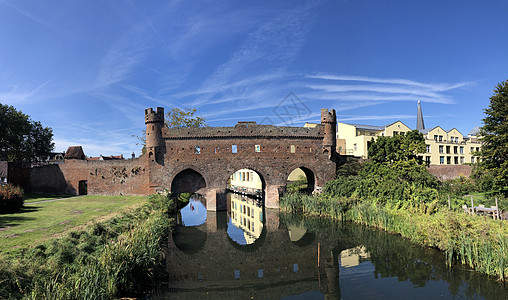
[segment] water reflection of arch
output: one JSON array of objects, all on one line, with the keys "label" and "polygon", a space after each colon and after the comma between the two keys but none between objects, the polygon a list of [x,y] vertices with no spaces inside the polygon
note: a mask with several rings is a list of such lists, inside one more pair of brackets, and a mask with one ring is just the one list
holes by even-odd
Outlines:
[{"label": "water reflection of arch", "polygon": [[298,169],[301,169],[305,175],[305,176],[307,180],[307,188],[302,191],[310,195],[315,190],[317,179],[315,174],[317,174],[309,168],[304,166],[291,166],[293,167],[289,168],[289,172],[286,177],[286,186],[291,183],[292,183],[289,179],[289,175],[294,171]]},{"label": "water reflection of arch", "polygon": [[204,173],[196,171],[193,167],[185,167],[177,171],[171,180],[171,193],[175,194],[182,193],[195,193],[207,186]]},{"label": "water reflection of arch", "polygon": [[[266,236],[265,215],[264,207],[261,199],[233,193],[228,193],[228,215],[229,219],[227,227],[228,241],[236,248],[246,252],[254,251],[262,245]],[[233,230],[228,226],[234,226],[243,232],[243,236],[245,240],[245,245],[238,243],[230,234]]]},{"label": "water reflection of arch", "polygon": [[[189,203],[178,212],[176,216],[177,225],[174,228],[171,234],[174,245],[183,252],[187,254],[194,254],[202,250],[207,240],[207,234],[208,230],[206,221],[207,219],[206,201],[203,196],[194,193],[189,200]],[[191,220],[190,224],[185,225],[183,221],[182,211],[191,209],[194,211],[192,205],[196,206],[196,213],[186,214],[188,221]]]}]

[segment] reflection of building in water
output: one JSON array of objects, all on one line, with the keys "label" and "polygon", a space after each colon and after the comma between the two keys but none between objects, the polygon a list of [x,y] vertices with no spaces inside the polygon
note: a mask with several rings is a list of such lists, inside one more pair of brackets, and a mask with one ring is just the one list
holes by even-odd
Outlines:
[{"label": "reflection of building in water", "polygon": [[370,258],[370,254],[367,252],[365,247],[363,246],[358,246],[356,247],[344,250],[340,253],[340,256],[341,266],[347,268],[347,267],[351,267],[359,265],[360,263],[361,262]]},{"label": "reflection of building in water", "polygon": [[236,194],[231,193],[231,219],[234,226],[243,230],[246,243],[251,244],[255,242],[259,237],[263,229],[263,211],[261,203],[257,200]]},{"label": "reflection of building in water", "polygon": [[260,177],[255,171],[248,169],[240,169],[231,175],[228,182],[228,187],[234,190],[241,191],[250,192],[254,192],[254,193],[262,191],[262,182]]}]

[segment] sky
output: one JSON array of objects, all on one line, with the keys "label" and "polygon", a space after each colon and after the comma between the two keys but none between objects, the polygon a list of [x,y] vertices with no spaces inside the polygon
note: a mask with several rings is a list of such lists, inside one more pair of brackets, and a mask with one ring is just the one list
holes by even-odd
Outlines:
[{"label": "sky", "polygon": [[137,138],[144,128],[144,110],[149,107],[195,108],[210,126],[234,126],[237,121],[253,121],[280,126],[302,126],[306,122],[320,122],[320,108],[336,109],[339,122],[372,125],[384,125],[400,120],[411,128],[416,128],[417,101],[421,100],[426,128],[440,126],[446,129],[456,128],[465,136],[476,126],[480,126],[494,89],[498,83],[508,79],[508,1],[502,0],[470,1],[399,0],[287,1],[180,1],[28,0],[22,1],[0,0],[0,103],[11,105],[54,131],[55,151],[65,151],[69,146],[82,145],[87,156],[141,154]]}]

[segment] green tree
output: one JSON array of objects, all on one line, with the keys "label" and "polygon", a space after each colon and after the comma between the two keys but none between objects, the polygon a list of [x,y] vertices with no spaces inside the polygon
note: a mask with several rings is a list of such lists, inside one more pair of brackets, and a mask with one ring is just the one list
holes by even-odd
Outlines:
[{"label": "green tree", "polygon": [[28,115],[24,114],[16,109],[12,106],[4,105],[0,103],[0,160],[15,161],[25,161],[27,162],[41,160],[45,159],[54,148],[52,128],[47,127],[43,127],[40,122],[31,120]]},{"label": "green tree", "polygon": [[480,153],[481,159],[480,168],[491,174],[493,178],[493,188],[495,192],[508,196],[508,79],[495,87],[494,95],[490,97],[490,105],[485,111],[486,116],[483,120],[483,126],[480,130],[480,135],[482,143],[482,147]]},{"label": "green tree", "polygon": [[192,109],[188,108],[181,109],[176,107],[172,107],[170,111],[166,113],[165,119],[165,123],[168,128],[187,128],[206,127],[207,125],[204,117],[198,116],[194,116],[197,110],[193,107]]},{"label": "green tree", "polygon": [[370,159],[379,162],[392,162],[404,160],[404,161],[415,160],[421,165],[424,161],[417,155],[425,152],[426,147],[423,135],[417,130],[412,130],[405,134],[403,133],[390,137],[381,136],[376,139],[378,140],[373,140],[368,143],[368,155]]}]

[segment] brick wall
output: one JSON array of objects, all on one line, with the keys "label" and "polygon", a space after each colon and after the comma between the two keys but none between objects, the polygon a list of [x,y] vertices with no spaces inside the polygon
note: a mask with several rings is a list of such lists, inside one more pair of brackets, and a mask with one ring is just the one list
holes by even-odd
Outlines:
[{"label": "brick wall", "polygon": [[140,159],[134,159],[132,160],[100,161],[70,160],[65,160],[65,163],[38,167],[33,168],[31,172],[32,191],[38,193],[61,193],[77,195],[79,192],[79,181],[87,181],[88,189],[88,194],[103,195],[144,195],[149,194],[148,185],[148,178],[144,160]]},{"label": "brick wall", "polygon": [[431,165],[428,169],[430,173],[437,177],[438,179],[442,181],[460,177],[460,176],[469,177],[471,173],[471,165]]}]

